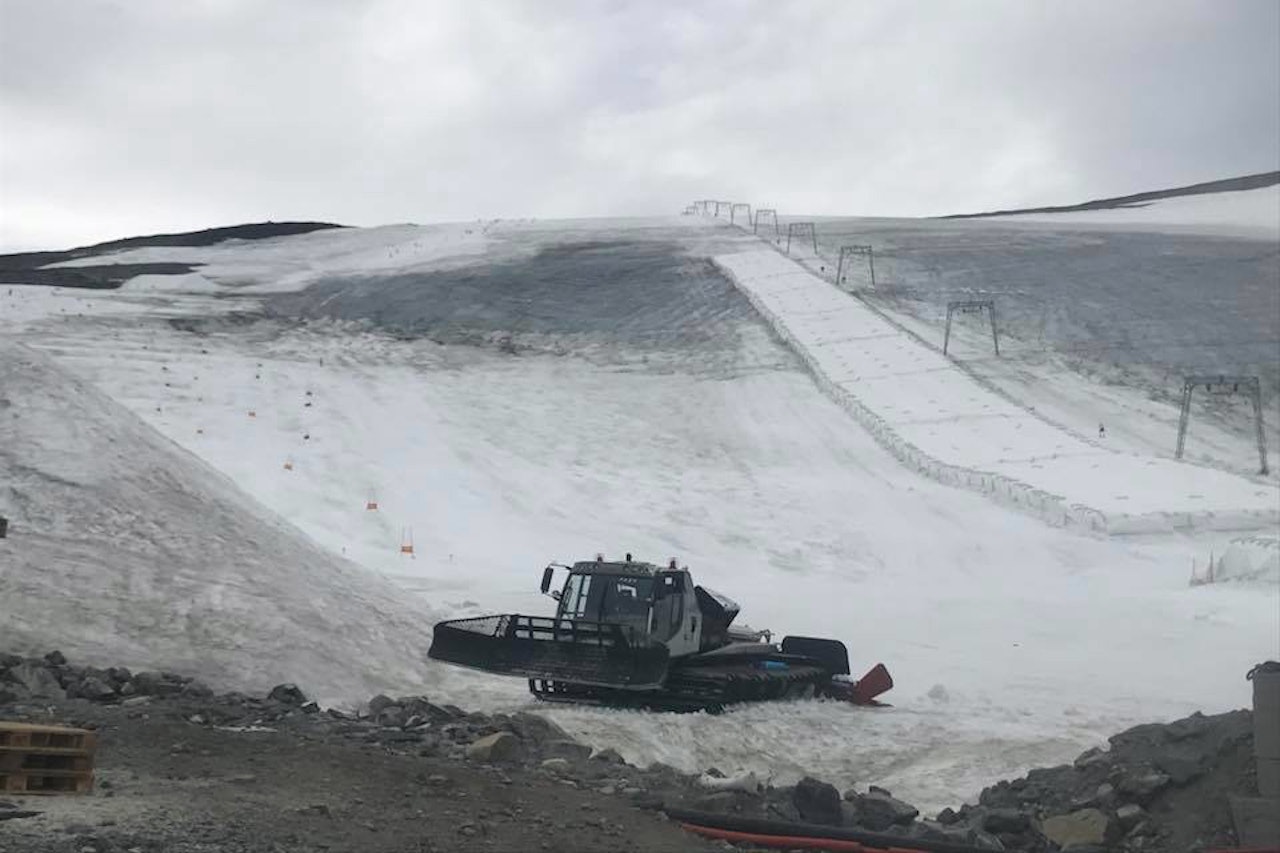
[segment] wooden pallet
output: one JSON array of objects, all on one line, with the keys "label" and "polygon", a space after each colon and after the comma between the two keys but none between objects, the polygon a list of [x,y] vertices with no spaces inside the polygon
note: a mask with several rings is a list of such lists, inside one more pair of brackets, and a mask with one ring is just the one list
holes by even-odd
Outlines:
[{"label": "wooden pallet", "polygon": [[45,771],[34,773],[0,773],[0,793],[9,794],[70,794],[89,793],[93,788],[93,771],[78,773],[73,772]]},{"label": "wooden pallet", "polygon": [[92,790],[94,759],[97,743],[95,732],[82,729],[8,722],[0,722],[0,794],[35,794],[86,793]]},{"label": "wooden pallet", "polygon": [[96,747],[96,734],[89,730],[55,726],[49,726],[0,721],[0,748],[17,748],[31,750],[69,750],[79,753],[92,753]]},{"label": "wooden pallet", "polygon": [[33,773],[52,770],[78,772],[92,771],[94,763],[92,755],[31,752],[0,748],[0,774],[21,773]]}]

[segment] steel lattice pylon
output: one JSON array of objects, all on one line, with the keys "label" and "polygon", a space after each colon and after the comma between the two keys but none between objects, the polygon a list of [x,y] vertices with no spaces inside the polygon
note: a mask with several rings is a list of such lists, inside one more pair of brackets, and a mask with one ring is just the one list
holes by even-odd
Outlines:
[{"label": "steel lattice pylon", "polygon": [[811,221],[807,222],[793,222],[788,225],[786,252],[790,253],[793,236],[799,235],[803,236],[807,234],[812,243],[814,254],[818,254],[818,246],[816,238],[816,231],[815,224]]},{"label": "steel lattice pylon", "polygon": [[863,255],[867,257],[870,271],[871,287],[875,288],[876,284],[875,279],[873,246],[868,245],[846,245],[840,247],[836,280],[837,287],[842,283],[846,257]]},{"label": "steel lattice pylon", "polygon": [[752,227],[753,233],[757,233],[761,217],[767,216],[772,219],[775,230],[775,236],[780,235],[780,229],[776,210],[771,208],[757,208]]},{"label": "steel lattice pylon", "polygon": [[1192,396],[1196,388],[1201,388],[1208,394],[1233,395],[1242,394],[1250,397],[1254,413],[1256,438],[1260,464],[1260,474],[1265,475],[1269,473],[1266,450],[1261,397],[1261,384],[1259,376],[1197,375],[1184,377],[1175,458],[1180,460],[1183,456],[1191,409]]},{"label": "steel lattice pylon", "polygon": [[999,345],[994,300],[961,300],[947,302],[947,310],[943,352],[945,356],[948,351],[953,314],[957,312],[964,314],[985,312],[989,315],[995,355],[999,357]]}]

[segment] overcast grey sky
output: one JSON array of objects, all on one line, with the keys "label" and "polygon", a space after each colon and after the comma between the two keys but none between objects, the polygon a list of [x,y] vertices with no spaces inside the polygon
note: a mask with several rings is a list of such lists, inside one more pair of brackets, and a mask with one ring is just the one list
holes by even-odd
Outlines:
[{"label": "overcast grey sky", "polygon": [[728,198],[813,214],[922,215],[1081,200],[1280,168],[1280,0],[938,0],[722,0],[528,0],[117,0],[0,0],[0,246],[8,249],[65,247],[119,236],[264,219],[323,219],[355,224],[526,216],[553,217],[674,213],[694,197]]}]

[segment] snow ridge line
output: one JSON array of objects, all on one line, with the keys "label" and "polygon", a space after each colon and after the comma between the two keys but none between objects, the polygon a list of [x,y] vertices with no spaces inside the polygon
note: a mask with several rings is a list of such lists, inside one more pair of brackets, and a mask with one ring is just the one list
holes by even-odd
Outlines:
[{"label": "snow ridge line", "polygon": [[[930,455],[900,435],[896,429],[849,390],[840,386],[820,365],[808,346],[791,331],[787,324],[728,263],[730,255],[713,257],[713,262],[728,277],[779,337],[799,356],[821,390],[851,415],[883,447],[907,467],[942,484],[977,492],[1002,505],[1031,514],[1052,525],[1105,536],[1165,532],[1175,529],[1253,529],[1280,523],[1280,512],[1260,512],[1256,510],[1181,512],[1114,513],[1110,515],[1085,504],[1068,502],[1065,498],[1006,475],[947,463]],[[829,284],[793,260],[778,253],[778,257],[796,266],[796,274],[808,276],[818,283]],[[780,274],[760,278],[777,278]]]}]

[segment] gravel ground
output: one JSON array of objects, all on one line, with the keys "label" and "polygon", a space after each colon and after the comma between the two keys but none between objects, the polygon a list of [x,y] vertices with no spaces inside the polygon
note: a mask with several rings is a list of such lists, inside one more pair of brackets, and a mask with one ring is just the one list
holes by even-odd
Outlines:
[{"label": "gravel ground", "polygon": [[[632,803],[633,795],[601,793],[588,783],[560,778],[536,764],[483,764],[451,756],[410,737],[397,744],[393,733],[317,716],[290,718],[268,726],[275,731],[238,731],[191,720],[192,700],[156,698],[134,706],[98,705],[82,699],[57,701],[43,706],[0,705],[0,718],[91,726],[100,732],[94,792],[81,796],[3,796],[18,809],[41,811],[40,816],[0,821],[0,851],[11,853],[230,853],[305,851],[629,851],[696,851],[717,849]],[[603,777],[620,768],[592,760]]]}]

